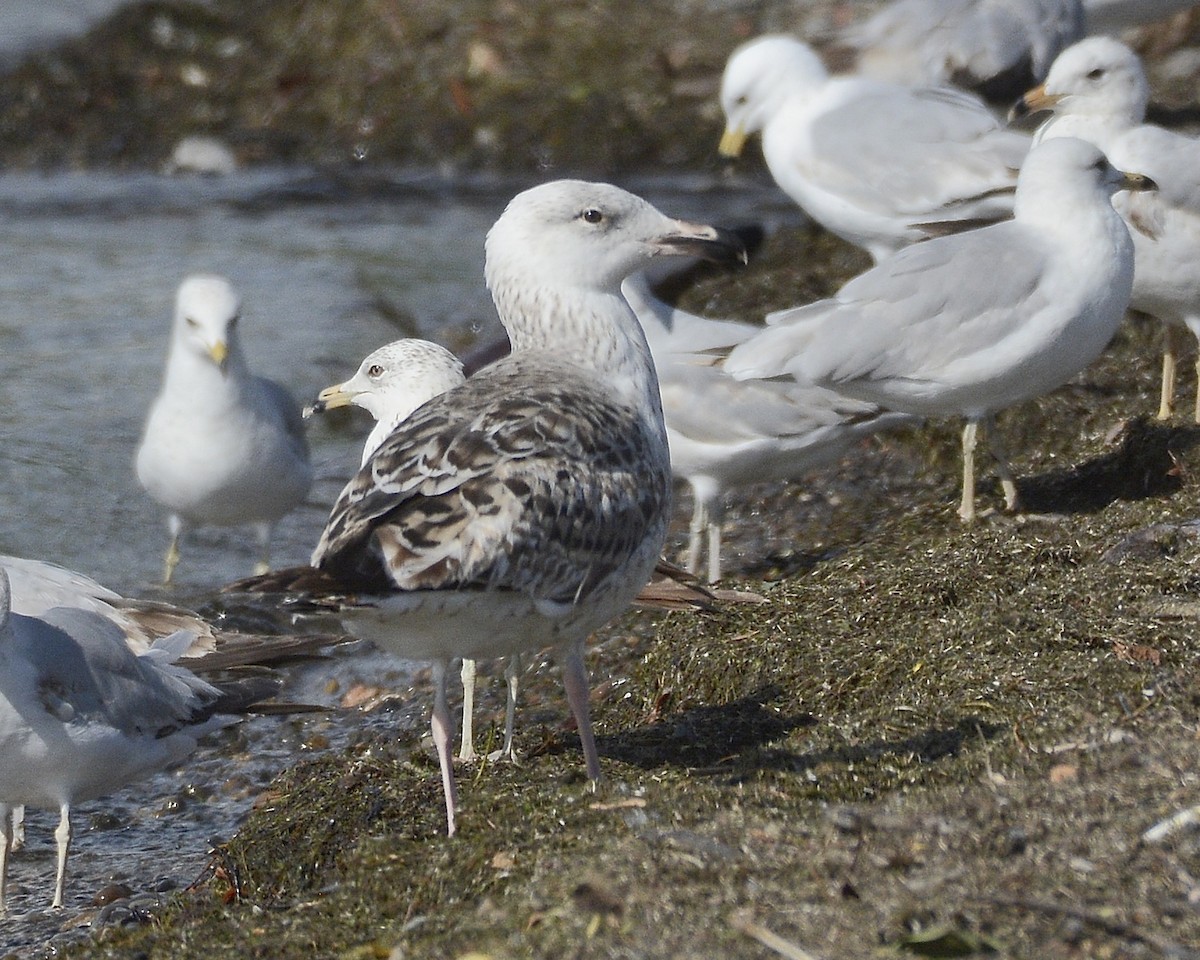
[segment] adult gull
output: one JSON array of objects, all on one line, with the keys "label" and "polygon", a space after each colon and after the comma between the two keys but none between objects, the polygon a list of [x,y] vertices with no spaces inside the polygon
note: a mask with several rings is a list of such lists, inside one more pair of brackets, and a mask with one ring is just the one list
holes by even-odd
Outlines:
[{"label": "adult gull", "polygon": [[[1155,195],[1120,195],[1113,201],[1132,229],[1135,266],[1131,306],[1165,324],[1159,419],[1169,419],[1174,411],[1177,356],[1183,346],[1180,335],[1189,330],[1194,338],[1200,338],[1200,201],[1200,140],[1144,122],[1150,88],[1139,57],[1123,43],[1109,37],[1091,37],[1067,49],[1056,59],[1044,84],[1026,93],[1012,110],[1017,115],[1045,110],[1053,111],[1034,135],[1041,141],[1070,135],[1096,144],[1116,165],[1148,174],[1160,187]],[[1196,361],[1197,392],[1192,416],[1200,423],[1200,360]]]},{"label": "adult gull", "polygon": [[[55,608],[36,618],[12,611],[8,575],[0,567],[0,842],[0,915],[4,915],[8,857],[13,838],[11,811],[19,804],[60,810],[56,832],[57,864],[53,907],[63,906],[71,829],[70,810],[75,803],[99,797],[181,760],[194,750],[198,737],[229,722],[224,713],[244,707],[245,701],[235,703],[221,690],[174,663],[191,638],[186,634],[165,638],[140,657],[131,651],[120,628],[108,618],[83,609]],[[254,681],[250,700],[275,692],[277,684],[266,677]]]},{"label": "adult gull", "polygon": [[[966,521],[975,517],[974,454],[978,428],[998,411],[1053,390],[1080,372],[1102,352],[1124,317],[1132,286],[1133,246],[1126,226],[1110,202],[1115,191],[1152,189],[1152,181],[1116,170],[1096,147],[1079,140],[1066,138],[1043,143],[1030,152],[1021,173],[1012,220],[910,246],[846,284],[833,298],[772,315],[773,326],[731,351],[725,368],[738,377],[792,376],[891,409],[925,416],[963,416],[963,486],[959,514]],[[1004,457],[989,435],[1009,509],[1016,508],[1016,486]]]},{"label": "adult gull", "polygon": [[268,569],[271,532],[276,522],[302,502],[314,478],[298,404],[280,384],[251,373],[237,332],[242,302],[230,283],[222,277],[198,273],[185,279],[178,290],[165,373],[161,389],[150,410],[136,458],[136,474],[144,490],[169,510],[170,540],[164,564],[163,582],[170,583],[180,558],[179,543],[187,527],[209,524],[223,526],[254,525],[260,548],[259,573]]},{"label": "adult gull", "polygon": [[862,77],[831,77],[817,55],[803,42],[786,35],[764,35],[739,46],[728,59],[721,82],[720,101],[727,122],[718,150],[727,157],[739,156],[748,135],[761,131],[764,160],[777,185],[817,222],[836,235],[867,250],[875,261],[929,234],[931,224],[970,224],[1009,217],[1017,173],[1031,142],[1027,135],[1003,128],[978,97],[949,87],[915,88]]},{"label": "adult gull", "polygon": [[730,349],[762,331],[759,325],[700,317],[665,303],[655,295],[646,273],[641,271],[626,279],[622,290],[646,332],[659,379],[673,474],[690,485],[693,501],[686,568],[697,575],[707,554],[706,578],[711,584],[721,579],[721,535],[725,493],[733,487],[797,478],[844,455],[855,443],[878,431],[919,422],[919,418],[879,409],[876,405],[847,398],[831,390],[790,380],[737,380],[722,368]]}]

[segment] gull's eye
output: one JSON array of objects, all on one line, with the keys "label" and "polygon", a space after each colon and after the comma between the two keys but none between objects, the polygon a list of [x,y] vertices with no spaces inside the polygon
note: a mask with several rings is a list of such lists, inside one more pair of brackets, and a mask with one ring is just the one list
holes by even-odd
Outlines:
[{"label": "gull's eye", "polygon": [[1098,80],[1104,76],[1105,72],[1104,68],[1095,68],[1086,75],[1088,80]]},{"label": "gull's eye", "polygon": [[602,212],[596,208],[588,208],[583,211],[581,216],[584,221],[591,224],[597,224],[603,221],[604,217]]},{"label": "gull's eye", "polygon": [[748,103],[749,99],[748,94],[743,94],[736,97],[735,104],[739,106],[744,106]]},{"label": "gull's eye", "polygon": [[367,371],[368,376],[373,379],[377,379],[383,375],[384,371],[384,367],[379,364],[372,364]]},{"label": "gull's eye", "polygon": [[231,317],[228,323],[228,327],[232,328],[236,327],[240,320],[240,315],[236,314]]},{"label": "gull's eye", "polygon": [[197,328],[200,326],[199,322],[190,316],[186,316],[185,319],[186,324],[191,328]]}]

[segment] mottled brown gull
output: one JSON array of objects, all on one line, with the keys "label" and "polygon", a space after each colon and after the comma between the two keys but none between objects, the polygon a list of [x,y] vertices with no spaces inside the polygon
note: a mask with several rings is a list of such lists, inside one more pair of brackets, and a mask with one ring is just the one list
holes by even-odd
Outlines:
[{"label": "mottled brown gull", "polygon": [[560,649],[564,686],[578,727],[589,779],[601,774],[590,718],[583,642],[588,634],[627,608],[654,571],[670,515],[670,466],[657,381],[643,332],[619,289],[624,277],[661,255],[699,255],[728,260],[741,245],[716,229],[667,218],[644,200],[611,185],[567,180],[536,186],[513,199],[487,236],[485,274],[513,352],[418,409],[385,441],[340,495],[307,572],[283,571],[258,581],[258,589],[297,588],[356,596],[360,604],[341,611],[346,628],[407,659],[433,661],[436,691],[431,726],[441,769],[448,833],[455,832],[456,791],[451,759],[446,672],[452,657],[498,657],[552,644]]},{"label": "mottled brown gull", "polygon": [[[365,442],[361,462],[364,466],[384,440],[418,408],[431,399],[463,383],[465,378],[462,362],[444,347],[426,340],[407,338],[386,344],[368,355],[351,378],[322,390],[314,402],[305,408],[305,415],[350,405],[361,407],[373,416],[376,422]],[[464,693],[459,758],[466,761],[476,760],[473,720],[477,667],[475,660],[468,657],[462,659],[461,676]],[[512,759],[520,654],[508,657],[505,671],[507,698],[504,743],[496,758]]]}]

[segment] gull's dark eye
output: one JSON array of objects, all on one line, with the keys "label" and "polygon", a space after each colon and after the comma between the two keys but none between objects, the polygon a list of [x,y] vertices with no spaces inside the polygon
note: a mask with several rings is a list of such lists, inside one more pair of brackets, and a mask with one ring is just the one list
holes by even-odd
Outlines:
[{"label": "gull's dark eye", "polygon": [[240,319],[240,315],[235,314],[234,316],[230,318],[228,325],[231,328],[236,327]]},{"label": "gull's dark eye", "polygon": [[588,208],[583,211],[581,215],[583,220],[588,223],[593,224],[599,224],[604,218],[602,213],[599,209],[593,208]]},{"label": "gull's dark eye", "polygon": [[367,371],[367,375],[371,378],[376,379],[382,376],[384,372],[383,366],[379,364],[372,364]]},{"label": "gull's dark eye", "polygon": [[191,328],[199,328],[199,322],[191,317],[185,317],[186,324]]},{"label": "gull's dark eye", "polygon": [[735,103],[739,106],[745,106],[748,102],[749,98],[747,94],[742,94],[736,98]]},{"label": "gull's dark eye", "polygon": [[1087,79],[1092,80],[1097,80],[1104,76],[1105,72],[1104,68],[1095,68],[1087,73]]}]

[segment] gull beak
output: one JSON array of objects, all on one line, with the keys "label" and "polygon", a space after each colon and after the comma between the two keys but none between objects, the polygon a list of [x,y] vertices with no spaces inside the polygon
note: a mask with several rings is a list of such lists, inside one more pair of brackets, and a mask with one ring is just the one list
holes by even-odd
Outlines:
[{"label": "gull beak", "polygon": [[1044,84],[1027,91],[1011,108],[1007,117],[1010,122],[1039,111],[1050,110],[1063,99],[1063,95],[1047,93]]},{"label": "gull beak", "polygon": [[228,346],[225,341],[219,340],[210,345],[208,349],[208,355],[212,361],[222,373],[226,372],[228,360]]},{"label": "gull beak", "polygon": [[729,158],[735,158],[740,156],[748,135],[739,127],[730,126],[726,128],[719,142],[718,151],[721,156]]},{"label": "gull beak", "polygon": [[1125,190],[1134,192],[1147,191],[1156,191],[1159,189],[1157,183],[1152,179],[1145,175],[1129,172],[1121,172],[1122,176],[1121,184],[1118,190]]},{"label": "gull beak", "polygon": [[745,245],[739,236],[731,231],[711,226],[676,220],[670,232],[652,242],[652,254],[658,255],[694,256],[715,263],[735,263],[746,264],[748,259]]},{"label": "gull beak", "polygon": [[322,413],[328,410],[351,405],[353,395],[343,390],[344,384],[338,384],[326,388],[321,391],[313,402],[304,408],[303,415],[306,419],[315,414]]}]

